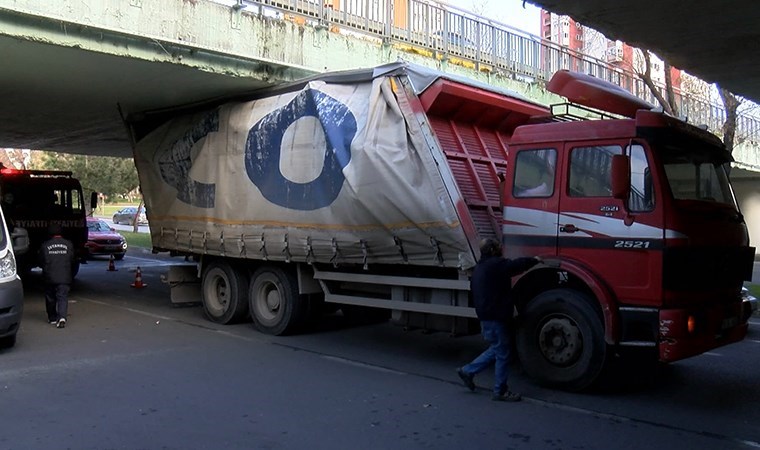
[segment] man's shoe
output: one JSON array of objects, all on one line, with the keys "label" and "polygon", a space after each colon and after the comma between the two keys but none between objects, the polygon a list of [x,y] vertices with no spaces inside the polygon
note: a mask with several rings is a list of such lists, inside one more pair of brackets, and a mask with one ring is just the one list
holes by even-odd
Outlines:
[{"label": "man's shoe", "polygon": [[57,325],[58,321],[56,320],[51,320],[48,322],[52,325]]},{"label": "man's shoe", "polygon": [[521,400],[521,394],[510,391],[506,391],[505,393],[501,394],[493,394],[492,399],[494,401],[517,402]]},{"label": "man's shoe", "polygon": [[62,318],[58,320],[56,326],[58,328],[65,328],[66,324],[66,319],[64,318]]},{"label": "man's shoe", "polygon": [[476,387],[474,380],[474,374],[469,374],[465,372],[462,368],[458,368],[457,373],[460,378],[466,387],[471,391],[475,391]]}]

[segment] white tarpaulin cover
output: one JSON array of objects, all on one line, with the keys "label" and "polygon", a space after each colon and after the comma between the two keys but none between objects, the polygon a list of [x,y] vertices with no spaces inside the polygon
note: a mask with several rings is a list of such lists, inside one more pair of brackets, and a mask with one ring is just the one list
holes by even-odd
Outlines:
[{"label": "white tarpaulin cover", "polygon": [[136,144],[135,157],[149,217],[153,245],[160,248],[234,257],[344,264],[396,264],[407,260],[409,264],[469,268],[475,259],[433,158],[414,116],[400,107],[387,74],[348,83],[331,83],[314,78],[297,90],[246,102],[228,103],[214,110],[176,118],[160,127]]}]

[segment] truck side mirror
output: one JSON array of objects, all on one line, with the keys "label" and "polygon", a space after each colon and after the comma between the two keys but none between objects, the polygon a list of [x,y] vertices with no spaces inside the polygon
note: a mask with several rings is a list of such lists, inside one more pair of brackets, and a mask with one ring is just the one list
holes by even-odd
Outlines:
[{"label": "truck side mirror", "polygon": [[630,190],[630,180],[631,176],[630,171],[630,164],[629,157],[625,155],[613,155],[612,158],[611,170],[612,196],[624,201],[628,199]]},{"label": "truck side mirror", "polygon": [[93,211],[97,209],[98,203],[98,193],[96,192],[92,192],[91,195],[90,201],[90,205],[91,211]]}]

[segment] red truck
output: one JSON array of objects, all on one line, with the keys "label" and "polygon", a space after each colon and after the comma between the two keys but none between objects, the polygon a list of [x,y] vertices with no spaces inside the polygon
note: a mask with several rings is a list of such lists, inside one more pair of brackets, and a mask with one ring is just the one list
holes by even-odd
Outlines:
[{"label": "red truck", "polygon": [[559,72],[547,87],[583,107],[541,105],[505,90],[400,62],[367,70],[330,73],[173,118],[144,114],[133,125],[136,163],[145,196],[154,249],[196,256],[205,312],[211,320],[225,324],[250,317],[260,331],[273,334],[292,333],[320,311],[321,303],[336,303],[347,313],[363,308],[390,310],[395,323],[457,334],[478,332],[469,290],[469,274],[478,258],[478,242],[487,236],[502,239],[507,257],[539,255],[546,261],[515,280],[518,354],[527,373],[542,383],[566,389],[583,389],[594,382],[612,355],[641,350],[660,362],[676,361],[744,338],[747,318],[739,290],[750,276],[754,254],[724,167],[732,158],[717,138],[703,129],[654,111],[651,106],[609,83],[579,74]]}]

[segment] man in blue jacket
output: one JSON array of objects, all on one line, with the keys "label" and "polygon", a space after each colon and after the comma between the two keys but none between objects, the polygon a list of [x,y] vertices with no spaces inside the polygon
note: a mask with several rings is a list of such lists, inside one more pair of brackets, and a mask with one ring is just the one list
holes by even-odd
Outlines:
[{"label": "man in blue jacket", "polygon": [[471,288],[477,315],[481,323],[482,335],[489,344],[489,348],[471,362],[456,371],[468,389],[475,391],[474,376],[495,363],[495,381],[492,400],[499,401],[521,401],[521,395],[508,389],[508,365],[511,347],[509,327],[512,321],[514,304],[511,294],[511,277],[521,274],[542,261],[539,257],[508,259],[502,257],[502,247],[498,239],[486,238],[480,244],[481,258],[475,266],[471,280]]},{"label": "man in blue jacket", "polygon": [[68,296],[73,277],[72,272],[75,254],[72,242],[62,237],[62,227],[57,224],[51,224],[48,230],[50,238],[41,245],[40,252],[40,258],[43,272],[46,307],[49,322],[59,328],[64,328],[66,324]]}]

